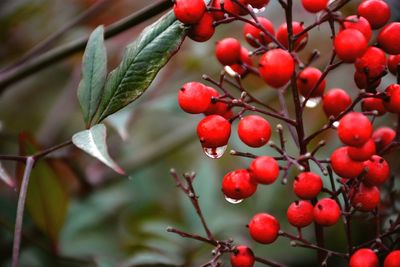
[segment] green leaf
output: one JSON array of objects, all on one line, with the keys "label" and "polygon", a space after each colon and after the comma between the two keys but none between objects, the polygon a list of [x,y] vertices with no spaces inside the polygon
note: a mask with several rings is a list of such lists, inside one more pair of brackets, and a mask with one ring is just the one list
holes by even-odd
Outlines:
[{"label": "green leaf", "polygon": [[159,20],[145,29],[141,34],[136,41],[131,44],[126,48],[121,64],[114,70],[108,76],[101,102],[97,112],[95,122],[100,122],[108,116],[116,112],[141,96],[150,85],[159,71],[177,51],[182,43],[186,35],[186,28],[181,22],[177,21],[174,15],[170,12]]},{"label": "green leaf", "polygon": [[92,125],[91,122],[96,112],[100,102],[106,80],[107,72],[107,60],[106,49],[104,43],[104,30],[103,26],[99,26],[91,34],[84,53],[82,65],[82,78],[79,85],[78,92],[78,97],[85,122],[88,128]]},{"label": "green leaf", "polygon": [[125,175],[125,173],[122,168],[118,166],[115,162],[110,156],[108,152],[106,141],[106,128],[104,124],[98,124],[87,130],[82,131],[77,133],[73,135],[72,140],[73,144],[77,147],[99,160],[109,167],[116,171],[116,172],[120,174]]}]

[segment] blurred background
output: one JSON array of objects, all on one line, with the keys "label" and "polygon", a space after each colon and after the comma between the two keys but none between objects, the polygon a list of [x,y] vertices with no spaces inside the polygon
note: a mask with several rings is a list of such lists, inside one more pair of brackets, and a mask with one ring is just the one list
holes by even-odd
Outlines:
[{"label": "blurred background", "polygon": [[[53,158],[41,162],[32,175],[23,234],[21,267],[136,266],[200,266],[211,258],[211,247],[192,240],[187,240],[166,232],[166,226],[173,226],[189,232],[203,234],[201,226],[187,197],[178,190],[168,171],[172,166],[180,173],[193,170],[198,173],[195,184],[203,211],[211,229],[221,239],[233,238],[236,242],[250,245],[257,255],[283,262],[291,266],[314,266],[315,253],[306,249],[290,247],[288,240],[280,238],[273,245],[261,246],[250,240],[245,225],[254,214],[265,211],[280,218],[282,228],[295,233],[295,229],[289,226],[285,218],[287,206],[296,199],[289,185],[284,187],[278,182],[270,186],[261,186],[253,197],[237,205],[228,203],[219,189],[222,178],[228,171],[247,167],[250,160],[231,156],[227,153],[221,159],[213,160],[204,155],[196,135],[196,124],[203,116],[185,114],[177,105],[176,94],[181,85],[189,81],[201,81],[202,73],[217,78],[221,69],[213,54],[216,41],[224,37],[233,36],[243,41],[242,24],[237,22],[218,27],[215,36],[206,43],[196,43],[187,39],[180,51],[159,74],[149,90],[137,101],[108,119],[108,142],[111,155],[128,172],[127,176],[118,175],[96,160],[71,147],[55,153]],[[73,134],[85,128],[76,96],[80,75],[82,52],[76,54],[10,86],[0,97],[0,154],[18,154],[21,147],[34,143],[38,146],[48,147],[70,139]],[[4,68],[25,54],[32,48],[97,2],[96,0],[0,0],[0,67]],[[75,26],[55,42],[55,47],[89,34],[98,24],[108,25],[156,1],[134,0],[107,0],[94,15]],[[18,194],[1,182],[0,187],[0,267],[10,266],[13,228]],[[313,64],[322,70],[330,57],[331,45],[328,27],[322,26],[310,32],[308,46],[299,54],[305,61],[314,49],[318,49],[322,56]],[[153,22],[154,18],[106,41],[110,71],[118,65],[125,46],[134,40],[144,27]],[[344,88],[353,96],[358,93],[353,80],[353,65],[345,65],[328,76],[327,89],[337,87]],[[267,86],[257,77],[249,75],[244,81],[245,86],[263,101],[278,108],[276,92]],[[322,126],[327,120],[319,105],[305,112],[306,130],[310,133]],[[325,231],[329,249],[346,250],[342,223]],[[234,130],[228,148],[260,155],[275,155],[273,151],[266,147],[254,151],[240,142]],[[277,1],[272,1],[261,15],[270,19],[277,28],[285,19]],[[369,239],[371,224],[359,226],[356,219],[353,235],[359,242]],[[340,142],[331,132],[322,138],[329,140],[329,145],[320,151],[319,158],[326,158]],[[316,17],[304,11],[296,0],[295,20],[304,21],[306,25],[315,21]],[[14,180],[22,167],[9,162],[4,162],[5,170]],[[342,10],[345,15],[354,14],[359,1],[353,1]],[[394,118],[389,115],[376,121],[376,125],[393,126]],[[400,12],[399,1],[392,0],[393,20],[398,19]],[[310,226],[304,233],[306,238],[313,240],[313,230]],[[346,266],[343,262],[332,257],[331,266]],[[389,74],[382,83],[382,88],[395,80]],[[289,142],[290,152],[296,153],[293,143]],[[294,177],[297,171],[293,169],[290,178]],[[273,127],[278,123],[274,120],[270,120]]]}]

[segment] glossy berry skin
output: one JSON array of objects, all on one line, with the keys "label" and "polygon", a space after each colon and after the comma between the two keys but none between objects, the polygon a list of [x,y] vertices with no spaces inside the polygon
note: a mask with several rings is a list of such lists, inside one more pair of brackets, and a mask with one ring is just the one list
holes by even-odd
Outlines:
[{"label": "glossy berry skin", "polygon": [[400,46],[398,45],[400,42],[400,22],[392,22],[386,26],[382,29],[378,36],[378,42],[380,46],[385,52],[389,54],[394,55],[400,54]]},{"label": "glossy berry skin", "polygon": [[386,256],[383,267],[399,267],[400,265],[400,250],[395,250],[391,252]]},{"label": "glossy berry skin", "polygon": [[253,160],[250,165],[249,170],[251,176],[257,183],[264,184],[271,184],[275,182],[279,175],[279,166],[277,162],[274,158],[267,156],[260,156]]},{"label": "glossy berry skin", "polygon": [[314,209],[314,221],[318,224],[322,226],[331,226],[337,223],[340,217],[341,212],[339,206],[335,200],[328,198],[324,198],[320,200],[319,200],[315,206]]},{"label": "glossy berry skin", "polygon": [[246,74],[248,70],[243,64],[250,66],[253,66],[253,62],[250,56],[249,57],[249,52],[245,47],[241,47],[240,58],[240,63],[242,64],[236,64],[230,65],[230,66],[234,72],[235,71],[237,74],[242,75]]},{"label": "glossy berry skin", "polygon": [[371,27],[369,23],[365,18],[361,16],[359,18],[357,15],[354,15],[346,17],[344,24],[343,22],[344,29],[355,29],[359,31],[363,34],[367,41],[369,41],[372,35],[372,31]]},{"label": "glossy berry skin", "polygon": [[302,4],[305,10],[312,13],[316,13],[323,10],[327,8],[328,0],[301,0]]},{"label": "glossy berry skin", "polygon": [[350,112],[343,117],[340,121],[340,124],[337,130],[340,140],[345,144],[350,146],[354,146],[358,147],[361,146],[371,138],[373,128],[371,123],[367,117],[361,113],[357,112]]},{"label": "glossy berry skin", "polygon": [[362,2],[358,7],[358,15],[359,15],[367,19],[373,29],[377,29],[382,27],[389,21],[391,14],[390,8],[385,1],[379,0],[369,0]]},{"label": "glossy berry skin", "polygon": [[389,112],[396,113],[400,113],[400,85],[398,84],[392,84],[388,86],[385,91],[386,94],[389,98],[389,100],[383,102],[385,107]]},{"label": "glossy berry skin", "polygon": [[316,174],[311,172],[303,172],[298,175],[295,179],[293,185],[293,189],[295,193],[299,198],[308,200],[312,199],[317,196],[320,192],[323,186],[323,184],[322,180],[319,175]]},{"label": "glossy berry skin", "polygon": [[199,22],[206,10],[206,6],[203,0],[175,0],[173,8],[174,12],[176,18],[183,23],[188,24],[194,24],[198,22]]},{"label": "glossy berry skin", "polygon": [[361,249],[358,249],[351,257],[350,256],[349,267],[378,267],[379,261],[377,255],[375,254],[373,250],[365,248]]},{"label": "glossy berry skin", "polygon": [[356,60],[355,65],[357,71],[366,73],[364,72],[368,69],[368,76],[371,78],[376,78],[382,75],[382,72],[384,72],[386,67],[386,56],[384,51],[376,47],[369,47],[366,51],[361,57]]},{"label": "glossy berry skin", "polygon": [[354,75],[354,80],[356,84],[359,89],[368,89],[368,90],[377,88],[380,84],[381,83],[381,79],[372,79],[368,74],[368,78],[365,72],[356,71]]},{"label": "glossy berry skin", "polygon": [[369,139],[364,145],[360,147],[348,147],[348,154],[351,159],[355,161],[359,161],[362,162],[368,160],[374,155],[376,154],[376,146],[374,141],[372,140],[374,139]]},{"label": "glossy berry skin", "polygon": [[362,56],[365,52],[367,50],[368,44],[367,40],[361,32],[357,30],[353,29],[345,29],[337,34],[334,40],[334,47],[338,57],[346,63],[350,63],[355,62],[357,58]]},{"label": "glossy berry skin", "polygon": [[384,158],[381,157],[377,155],[373,155],[369,160],[364,162],[364,166],[367,170],[365,176],[364,175],[365,183],[366,183],[370,185],[380,186],[388,180],[390,176],[390,169],[389,165]]},{"label": "glossy berry skin", "polygon": [[204,112],[205,115],[219,115],[224,116],[229,110],[228,106],[226,103],[220,102],[215,102],[211,101],[211,98],[218,98],[220,95],[214,88],[206,86],[206,89],[209,91],[210,95],[210,100],[207,108]]},{"label": "glossy berry skin", "polygon": [[337,175],[346,178],[350,179],[355,178],[360,175],[363,171],[364,166],[362,162],[358,162],[351,159],[348,154],[348,147],[340,147],[333,152],[330,158],[331,162],[332,168]]},{"label": "glossy berry skin", "polygon": [[[231,13],[238,15],[245,15],[247,14],[247,10],[245,10],[238,5],[238,4],[231,0],[224,0],[224,6],[225,10],[226,10]],[[241,3],[245,5],[246,0],[237,0]]]},{"label": "glossy berry skin", "polygon": [[301,228],[305,227],[309,225],[313,222],[313,212],[314,208],[311,203],[307,202],[309,201],[299,200],[301,201],[296,201],[291,204],[288,208],[287,213],[288,222],[293,226],[296,227]]},{"label": "glossy berry skin", "polygon": [[255,259],[254,253],[252,251],[249,247],[242,245],[238,245],[240,246],[236,246],[230,254],[230,258],[231,266],[234,267],[251,267],[254,265]]},{"label": "glossy berry skin", "polygon": [[246,5],[247,4],[249,4],[254,8],[260,9],[262,8],[268,4],[270,0],[245,0]]},{"label": "glossy berry skin", "polygon": [[378,147],[382,149],[383,148],[389,145],[394,139],[396,135],[396,133],[392,128],[386,127],[380,127],[373,132],[372,138]]},{"label": "glossy berry skin", "polygon": [[240,169],[235,171],[230,172],[224,176],[222,183],[222,190],[225,196],[232,199],[239,200],[244,199],[249,197],[255,193],[257,188],[257,184],[255,182],[251,177],[248,171],[243,169]]},{"label": "glossy berry skin", "polygon": [[191,26],[188,32],[188,36],[193,40],[199,42],[203,42],[207,41],[212,37],[215,32],[215,27],[214,29],[213,23],[214,19],[211,13],[205,12],[200,21],[195,24]]},{"label": "glossy berry skin", "polygon": [[[225,13],[221,11],[213,11],[211,12],[215,21],[218,21],[224,19],[225,15]],[[212,3],[212,7],[216,9],[220,9],[221,8],[220,1],[221,0],[213,0]]]},{"label": "glossy berry skin", "polygon": [[201,143],[203,147],[208,148],[216,148],[227,145],[230,136],[231,130],[231,125],[228,120],[223,117],[219,115],[211,115],[202,119],[199,123],[197,127],[197,133]]},{"label": "glossy berry skin", "polygon": [[248,229],[251,237],[256,241],[263,244],[268,244],[272,243],[277,239],[280,228],[280,225],[277,219],[273,216],[267,213],[259,213],[254,216],[251,220],[248,225]]},{"label": "glossy berry skin", "polygon": [[390,55],[388,59],[387,65],[389,70],[392,74],[397,75],[400,62],[400,54],[396,55]]},{"label": "glossy berry skin", "polygon": [[342,112],[344,111],[350,106],[352,102],[351,98],[348,94],[347,92],[342,89],[338,88],[335,88],[330,90],[324,95],[323,100],[323,109],[326,115],[329,117],[331,116],[336,117]]},{"label": "glossy berry skin", "polygon": [[[288,24],[284,23],[277,29],[276,36],[277,40],[286,48],[290,47],[289,46],[288,37],[288,32],[287,25]],[[294,49],[295,51],[299,51],[303,49],[307,43],[308,39],[308,33],[304,33],[295,41],[294,45]],[[295,35],[300,34],[304,29],[302,23],[296,22],[295,21],[292,23],[293,33]]]},{"label": "glossy berry skin", "polygon": [[209,105],[211,100],[211,96],[210,92],[206,87],[206,86],[201,83],[195,82],[190,82],[185,84],[184,84],[178,93],[178,103],[181,108],[187,113],[196,114],[201,113],[205,111]]},{"label": "glossy berry skin", "polygon": [[367,111],[375,111],[377,112],[377,116],[381,116],[385,114],[387,111],[384,105],[384,101],[382,99],[370,97],[371,98],[364,98],[361,105],[362,109],[362,111],[366,112]]},{"label": "glossy berry skin", "polygon": [[327,81],[323,80],[322,81],[315,90],[313,90],[322,75],[322,73],[320,70],[313,67],[307,67],[300,73],[298,78],[297,81],[297,86],[299,91],[302,96],[306,97],[310,96],[311,97],[321,97],[323,94],[326,86],[326,82]]},{"label": "glossy berry skin", "polygon": [[259,64],[259,71],[261,76],[265,81],[269,85],[275,88],[279,88],[288,83],[294,71],[295,67],[294,61],[291,55],[287,51],[280,49],[272,49],[265,53],[261,58]]},{"label": "glossy berry skin", "polygon": [[377,186],[369,186],[362,184],[357,188],[357,189],[352,192],[351,191],[352,196],[351,201],[353,207],[360,211],[367,212],[373,211],[379,205],[380,201],[380,192]]},{"label": "glossy berry skin", "polygon": [[[252,39],[256,39],[260,44],[265,45],[269,44],[272,40],[272,39],[265,34],[258,28],[249,23],[246,23],[243,28],[243,33],[246,40],[251,46],[255,47],[259,47],[259,44]],[[273,36],[275,35],[274,27],[271,21],[263,17],[257,17],[259,23]],[[252,36],[252,38],[249,38],[248,34]]]},{"label": "glossy berry skin", "polygon": [[222,65],[229,65],[237,63],[240,61],[241,51],[241,45],[239,41],[237,39],[233,38],[226,38],[217,42],[216,47],[215,53],[218,60]]},{"label": "glossy berry skin", "polygon": [[242,142],[251,147],[260,147],[266,144],[269,140],[271,136],[271,128],[269,122],[263,118],[257,115],[249,115],[240,120],[238,127],[238,135]]}]

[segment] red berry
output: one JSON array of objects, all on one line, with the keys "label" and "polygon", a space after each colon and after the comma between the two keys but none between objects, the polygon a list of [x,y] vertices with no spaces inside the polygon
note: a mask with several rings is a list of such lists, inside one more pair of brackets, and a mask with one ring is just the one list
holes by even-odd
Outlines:
[{"label": "red berry", "polygon": [[340,122],[338,129],[338,135],[341,141],[345,144],[351,146],[355,146],[359,147],[369,140],[372,134],[372,124],[366,116],[361,113],[357,112],[350,112],[343,117]]},{"label": "red berry", "polygon": [[377,255],[375,254],[373,250],[365,248],[361,249],[358,249],[351,257],[350,256],[349,267],[378,267],[379,261]]},{"label": "red berry", "polygon": [[344,29],[355,29],[359,31],[363,34],[367,41],[369,41],[372,35],[372,30],[370,25],[368,21],[363,17],[362,16],[360,17],[356,15],[354,15],[346,17],[344,24],[343,22]]},{"label": "red berry", "polygon": [[400,267],[400,250],[395,250],[391,252],[386,256],[384,263],[384,267]]},{"label": "red berry", "polygon": [[254,253],[252,251],[249,247],[243,245],[239,245],[234,248],[230,254],[230,260],[232,267],[251,267],[254,265],[255,259]]},{"label": "red berry", "polygon": [[[224,19],[225,15],[225,13],[221,11],[212,11],[212,15],[213,15],[215,21],[218,21]],[[216,9],[220,9],[221,8],[220,4],[220,0],[213,0],[212,5],[212,7]]]},{"label": "red berry", "polygon": [[347,92],[341,89],[337,88],[333,89],[332,89],[325,94],[323,98],[323,108],[325,113],[328,117],[332,116],[337,117],[340,113],[344,111],[351,105],[352,101],[350,97],[347,93]]},{"label": "red berry", "polygon": [[[284,47],[288,49],[289,48],[288,33],[287,25],[288,24],[284,23],[277,30],[276,35],[277,39]],[[299,51],[303,49],[307,43],[308,39],[308,33],[304,33],[298,38],[296,40],[294,44],[294,48],[292,48],[296,51]],[[297,22],[293,21],[295,22],[292,22],[293,34],[296,35],[300,34],[304,29],[302,23]]]},{"label": "red berry", "polygon": [[358,162],[351,159],[348,154],[348,147],[340,147],[333,152],[330,158],[331,162],[332,168],[337,175],[348,179],[355,178],[360,175],[363,171],[364,167],[362,162]]},{"label": "red berry", "polygon": [[[208,107],[207,108],[204,112],[205,115],[219,115],[224,116],[229,110],[229,108],[227,104],[222,102],[214,102],[210,100],[209,103]],[[214,88],[206,86],[206,88],[210,93],[210,99],[213,97],[214,98],[218,98],[220,95]]]},{"label": "red berry", "polygon": [[366,212],[372,211],[379,205],[380,201],[380,193],[379,189],[375,186],[369,186],[362,184],[360,184],[360,185],[357,189],[352,192],[353,196],[352,194],[351,202],[354,208],[361,211]]},{"label": "red berry", "polygon": [[377,116],[381,116],[385,114],[386,113],[386,109],[384,105],[384,101],[383,100],[379,98],[370,97],[368,98],[364,98],[362,102],[362,111],[375,111],[377,112]]},{"label": "red berry", "polygon": [[[231,65],[230,66],[234,72],[235,71],[237,74],[242,75],[243,75],[247,73],[247,67],[245,65],[250,66],[253,66],[253,64],[252,60],[249,55],[249,51],[245,48],[243,47],[241,48],[240,59],[240,65],[239,63]],[[244,65],[242,64],[246,64]]]},{"label": "red berry", "polygon": [[263,118],[257,115],[249,115],[240,120],[238,127],[238,134],[240,139],[247,145],[251,147],[260,147],[264,145],[269,141],[271,134],[271,128],[269,122]]},{"label": "red berry", "polygon": [[211,13],[206,12],[202,17],[199,22],[191,26],[188,32],[188,36],[193,40],[199,42],[204,42],[210,39],[213,35],[215,31],[213,24],[214,19]]},{"label": "red berry", "polygon": [[226,38],[217,42],[216,47],[216,51],[215,51],[217,59],[223,65],[229,65],[234,64],[240,61],[241,51],[241,45],[239,41],[237,39],[233,38]]},{"label": "red berry", "polygon": [[340,217],[341,212],[339,206],[335,200],[328,198],[322,198],[324,199],[319,200],[315,206],[314,209],[314,219],[317,224],[324,226],[332,226],[332,225],[336,224]]},{"label": "red berry", "polygon": [[345,29],[337,34],[334,40],[334,47],[338,57],[342,60],[347,63],[351,63],[355,61],[359,57],[363,55],[367,49],[368,45],[367,39],[364,36],[360,31],[353,29]]},{"label": "red berry", "polygon": [[240,169],[235,171],[230,172],[224,176],[222,183],[222,190],[225,196],[232,199],[239,200],[244,199],[249,197],[255,193],[257,188],[257,184],[255,182],[251,177],[248,171],[243,169]]},{"label": "red berry", "polygon": [[359,15],[367,19],[373,29],[377,29],[383,27],[389,20],[391,15],[390,8],[384,1],[380,0],[369,0],[362,2],[358,7],[358,15]]},{"label": "red berry", "polygon": [[299,198],[303,199],[307,199],[307,200],[315,198],[320,192],[323,186],[323,184],[322,180],[319,175],[316,174],[311,172],[303,172],[298,175],[295,179],[293,184],[293,188],[295,193]]},{"label": "red berry", "polygon": [[[238,4],[231,0],[224,0],[224,6],[225,10],[236,15],[245,15],[249,12],[245,9],[244,9]],[[237,0],[244,5],[245,5],[245,0]]]},{"label": "red berry", "polygon": [[210,103],[211,96],[210,92],[207,87],[200,83],[196,82],[190,82],[185,84],[184,84],[178,93],[178,103],[181,108],[187,113],[196,114],[204,112],[206,110]]},{"label": "red berry", "polygon": [[348,147],[348,154],[351,159],[355,161],[360,161],[362,162],[368,160],[375,154],[376,154],[376,147],[375,142],[371,139],[364,144],[364,145],[360,147]]},{"label": "red berry", "polygon": [[385,91],[386,94],[389,98],[389,100],[383,102],[385,107],[389,112],[396,113],[400,113],[400,85],[398,84],[392,84],[388,86]]},{"label": "red berry", "polygon": [[355,65],[357,71],[361,72],[368,73],[368,77],[373,78],[381,77],[382,73],[385,71],[386,65],[386,56],[384,52],[380,49],[375,47],[369,47],[366,51],[361,57],[356,60]]},{"label": "red berry", "polygon": [[389,54],[393,55],[400,54],[400,46],[398,45],[400,42],[400,22],[392,22],[386,26],[382,29],[378,36],[378,42],[380,46],[383,50]]},{"label": "red berry", "polygon": [[288,222],[293,226],[300,228],[306,227],[312,223],[314,218],[313,217],[313,211],[314,207],[308,201],[300,200],[301,201],[296,201],[291,204],[288,208],[287,213]]},{"label": "red berry", "polygon": [[396,135],[396,132],[392,129],[388,127],[380,127],[373,132],[372,138],[378,147],[383,148],[389,145],[394,139]]},{"label": "red berry", "polygon": [[199,22],[206,10],[206,6],[203,0],[175,0],[173,8],[174,12],[176,18],[183,23],[188,24],[194,24],[198,22]]},{"label": "red berry", "polygon": [[279,166],[277,162],[274,158],[267,156],[260,156],[262,157],[258,157],[252,161],[250,167],[249,166],[249,171],[252,177],[257,183],[264,184],[271,184],[276,181],[279,175]]},{"label": "red berry", "polygon": [[302,0],[302,4],[304,8],[305,9],[310,12],[312,13],[316,13],[325,9],[326,9],[328,4],[328,0]]},{"label": "red berry", "polygon": [[373,89],[379,86],[381,79],[374,79],[369,76],[369,75],[367,76],[365,72],[356,71],[354,75],[354,80],[356,84],[359,89]]},{"label": "red berry", "polygon": [[364,166],[366,169],[366,173],[364,177],[366,183],[370,185],[380,186],[388,180],[390,176],[390,169],[389,165],[384,158],[381,157],[377,155],[373,155],[369,160],[364,162]]},{"label": "red berry", "polygon": [[400,54],[396,55],[390,55],[388,59],[387,65],[389,70],[392,74],[397,75],[399,66],[400,64]]},{"label": "red berry", "polygon": [[254,216],[251,220],[248,225],[250,236],[256,241],[260,243],[267,244],[273,243],[277,239],[280,227],[278,220],[273,216],[267,213],[259,213]]},{"label": "red berry", "polygon": [[[249,23],[244,24],[243,32],[247,42],[252,46],[254,47],[258,47],[260,45],[252,39],[257,40],[260,44],[265,45],[269,44],[269,43],[273,40],[269,37],[262,31],[258,28]],[[275,35],[274,27],[271,21],[263,17],[257,17],[258,22],[264,27],[266,31],[268,31],[271,35]],[[251,38],[249,36],[250,34]]]},{"label": "red berry", "polygon": [[294,61],[291,55],[287,51],[280,49],[272,49],[265,53],[261,58],[259,64],[259,70],[261,77],[265,80],[267,84],[273,87],[278,88],[288,83],[294,71],[295,66]]},{"label": "red berry", "polygon": [[269,2],[269,0],[245,0],[245,3],[248,4],[249,4],[254,8],[260,9],[267,5]]},{"label": "red berry", "polygon": [[326,80],[321,80],[323,81],[319,83],[318,87],[314,89],[314,88],[322,75],[321,71],[315,68],[311,67],[307,67],[302,71],[297,79],[297,86],[300,93],[302,95],[305,97],[320,97],[323,95],[325,88],[326,84]]},{"label": "red berry", "polygon": [[219,115],[211,115],[202,119],[199,123],[197,127],[197,133],[201,143],[203,147],[210,148],[215,148],[225,146],[228,142],[230,136],[231,130],[231,124],[226,119]]}]

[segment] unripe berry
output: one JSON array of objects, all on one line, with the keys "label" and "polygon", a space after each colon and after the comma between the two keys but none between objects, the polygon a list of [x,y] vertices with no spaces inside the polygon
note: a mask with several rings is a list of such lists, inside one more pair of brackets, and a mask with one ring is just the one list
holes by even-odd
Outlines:
[{"label": "unripe berry", "polygon": [[[254,47],[258,47],[260,45],[252,39],[257,40],[260,44],[265,45],[269,44],[269,43],[273,40],[269,37],[262,31],[258,28],[249,23],[244,24],[243,32],[247,42],[252,46]],[[273,35],[275,34],[274,27],[271,21],[263,17],[257,17],[258,22],[264,27],[266,31],[267,31]],[[249,36],[250,34],[251,38]]]},{"label": "unripe berry", "polygon": [[363,2],[358,6],[358,15],[359,15],[367,19],[373,29],[377,29],[383,27],[389,20],[391,15],[390,8],[385,2],[386,1],[378,0],[367,0]]},{"label": "unripe berry", "polygon": [[381,78],[377,79],[371,78],[369,74],[368,75],[363,71],[364,72],[358,71],[357,70],[354,74],[354,80],[356,84],[359,89],[368,89],[368,91],[370,91],[374,92],[373,89],[377,88],[380,84],[381,82]]},{"label": "unripe berry", "polygon": [[183,23],[188,24],[194,24],[198,22],[199,22],[206,10],[206,6],[203,0],[175,0],[173,8],[174,12],[176,18]]},{"label": "unripe berry", "polygon": [[394,55],[400,54],[400,46],[398,45],[400,42],[400,22],[392,22],[386,26],[382,29],[378,36],[378,42],[380,46],[383,50],[389,54]]},{"label": "unripe berry", "polygon": [[384,263],[384,266],[382,267],[399,267],[400,265],[400,250],[395,250],[391,252],[386,256]]},{"label": "unripe berry", "polygon": [[245,3],[248,4],[249,4],[254,8],[260,9],[267,5],[269,2],[269,0],[245,0]]},{"label": "unripe berry", "polygon": [[351,191],[352,196],[351,201],[353,207],[360,211],[367,212],[372,211],[379,205],[380,201],[380,193],[379,189],[375,186],[369,186],[362,184],[357,188],[357,189],[352,192]]},{"label": "unripe berry", "polygon": [[384,105],[384,101],[382,99],[378,98],[371,97],[369,98],[365,98],[363,99],[361,107],[362,107],[362,111],[366,112],[367,111],[376,111],[377,113],[376,117],[377,116],[381,116],[385,114],[387,110],[386,109]]},{"label": "unripe berry", "polygon": [[271,130],[269,122],[263,118],[257,115],[249,115],[240,120],[238,127],[238,134],[240,139],[247,145],[251,147],[260,147],[266,144],[269,140],[271,136]]},{"label": "unripe berry", "polygon": [[313,222],[313,211],[314,207],[308,201],[300,200],[301,201],[296,201],[292,203],[289,207],[287,211],[287,215],[288,221],[292,226],[296,227],[301,228],[305,227],[309,225]]},{"label": "unripe berry", "polygon": [[226,119],[219,115],[211,115],[202,119],[199,123],[197,127],[197,133],[201,143],[203,147],[208,148],[216,148],[227,145],[230,136],[231,130],[231,124]]},{"label": "unripe berry", "polygon": [[351,98],[347,93],[347,92],[341,89],[337,88],[333,89],[332,89],[325,94],[323,98],[323,108],[325,113],[328,117],[332,116],[337,117],[340,113],[344,111],[350,106],[352,102]]},{"label": "unripe berry", "polygon": [[388,59],[387,65],[389,70],[392,74],[397,75],[400,62],[400,54],[396,55],[390,55]]},{"label": "unripe berry", "polygon": [[365,183],[366,183],[370,185],[380,186],[388,180],[390,176],[390,168],[388,164],[385,159],[377,155],[373,155],[369,160],[364,162],[364,166],[367,170],[365,176],[364,175]]},{"label": "unripe berry", "polygon": [[398,84],[392,84],[388,86],[385,91],[386,94],[389,98],[389,100],[383,102],[383,103],[385,107],[389,112],[396,113],[400,113],[400,85]]},{"label": "unripe berry", "polygon": [[350,267],[378,267],[379,261],[377,256],[373,250],[365,248],[361,249],[359,249],[350,257],[349,266]]},{"label": "unripe berry", "polygon": [[380,77],[385,70],[386,66],[386,57],[385,53],[381,49],[374,47],[369,47],[366,51],[361,57],[356,60],[355,65],[356,69],[360,72],[364,72],[367,71],[370,78],[375,78]]},{"label": "unripe berry", "polygon": [[204,42],[210,39],[213,35],[215,31],[213,24],[214,19],[211,13],[205,12],[200,21],[195,24],[191,26],[188,32],[188,36],[193,40],[199,42]]},{"label": "unripe berry", "polygon": [[311,172],[303,172],[298,175],[295,179],[293,185],[293,189],[295,193],[299,198],[304,199],[308,199],[306,200],[312,199],[317,196],[320,192],[323,186],[323,184],[322,180],[319,175],[316,174]]},{"label": "unripe berry", "polygon": [[345,18],[345,22],[343,23],[344,29],[354,29],[359,31],[363,34],[367,41],[367,43],[370,39],[372,35],[372,30],[370,25],[368,21],[364,17],[360,17],[356,15],[352,15]]},{"label": "unripe berry", "polygon": [[[288,32],[287,25],[288,24],[284,23],[277,29],[276,36],[277,40],[286,48],[289,49]],[[296,39],[293,49],[296,51],[299,51],[303,49],[307,43],[308,39],[308,33],[303,33],[300,37]],[[303,25],[304,24],[295,21],[293,22],[292,23],[292,30],[294,35],[298,35],[299,34],[304,30]]]},{"label": "unripe berry", "polygon": [[187,113],[196,114],[204,112],[210,104],[211,95],[209,90],[202,83],[194,82],[190,82],[185,84],[184,84],[178,93],[178,103],[181,108]]},{"label": "unripe berry", "polygon": [[239,200],[247,198],[254,194],[256,192],[257,186],[256,182],[252,179],[248,171],[243,169],[241,169],[234,171],[230,172],[224,176],[222,183],[222,190],[225,196],[232,199]]},{"label": "unripe berry", "polygon": [[259,64],[259,71],[261,76],[265,81],[269,85],[273,87],[278,88],[288,83],[294,71],[295,66],[294,61],[291,55],[287,51],[280,49],[272,49],[265,53],[261,58]]},{"label": "unripe berry", "polygon": [[240,63],[234,64],[229,66],[237,73],[237,74],[242,75],[246,74],[248,70],[246,66],[242,65],[244,64],[251,67],[252,65],[253,67],[253,62],[249,55],[249,51],[244,47],[241,47],[240,59]]},{"label": "unripe berry", "polygon": [[326,9],[328,4],[328,0],[302,0],[302,4],[304,8],[305,9],[310,12],[312,13],[316,13],[325,9]]},{"label": "unripe berry", "polygon": [[379,148],[383,148],[389,145],[394,139],[396,135],[396,132],[392,129],[388,127],[380,127],[373,132],[372,138],[376,144]]},{"label": "unripe berry", "polygon": [[215,51],[218,61],[223,65],[229,65],[234,64],[240,61],[241,48],[241,44],[240,43],[237,39],[233,38],[226,38],[217,42],[216,47],[216,51]]},{"label": "unripe berry", "polygon": [[324,198],[320,200],[319,200],[315,206],[314,209],[314,219],[316,223],[322,226],[331,226],[335,224],[336,224],[340,217],[341,212],[339,206],[335,200],[328,198]]},{"label": "unripe berry", "polygon": [[298,91],[299,89],[301,95],[305,97],[309,96],[312,97],[320,97],[323,95],[325,88],[326,84],[326,80],[322,80],[322,81],[315,90],[313,90],[322,75],[322,73],[320,70],[313,67],[307,67],[300,73],[298,78],[297,79],[297,83]]},{"label": "unripe berry", "polygon": [[364,144],[364,145],[360,147],[348,147],[348,154],[351,159],[355,161],[359,161],[362,162],[368,160],[374,155],[376,154],[376,147],[375,142],[371,139]]},{"label": "unripe berry", "polygon": [[337,34],[334,40],[334,47],[338,57],[346,63],[350,63],[355,62],[356,59],[364,54],[367,49],[368,45],[367,41],[363,34],[359,31],[354,29],[345,29]]},{"label": "unripe berry", "polygon": [[267,156],[260,156],[262,157],[258,157],[252,161],[249,170],[251,176],[257,183],[264,184],[271,184],[276,181],[279,175],[279,166],[277,162],[274,158]]},{"label": "unripe berry", "polygon": [[340,147],[333,152],[330,158],[331,162],[332,168],[337,175],[346,178],[350,179],[355,178],[360,175],[363,171],[364,167],[362,162],[358,162],[351,159],[348,154],[348,147]]},{"label": "unripe berry", "polygon": [[278,220],[273,216],[267,213],[259,213],[254,216],[251,220],[248,225],[249,232],[251,237],[256,241],[263,244],[268,244],[272,243],[277,239],[280,227]]},{"label": "unripe berry", "polygon": [[341,141],[346,145],[359,147],[369,140],[372,134],[372,124],[366,116],[361,113],[357,112],[350,112],[343,117],[340,121],[340,124],[338,128],[338,135]]},{"label": "unripe berry", "polygon": [[251,267],[254,265],[255,259],[254,253],[252,251],[249,247],[243,245],[239,245],[234,248],[230,254],[230,260],[232,267]]}]

